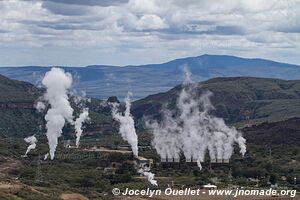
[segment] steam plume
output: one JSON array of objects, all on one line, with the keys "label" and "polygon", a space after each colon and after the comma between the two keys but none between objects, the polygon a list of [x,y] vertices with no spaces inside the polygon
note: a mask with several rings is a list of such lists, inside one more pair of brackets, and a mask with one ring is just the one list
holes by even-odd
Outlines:
[{"label": "steam plume", "polygon": [[47,90],[43,98],[50,104],[50,108],[45,116],[47,132],[46,133],[50,150],[50,158],[53,159],[55,154],[56,148],[58,143],[58,139],[61,135],[65,122],[73,123],[73,110],[70,104],[67,93],[70,88],[72,84],[72,77],[70,73],[65,73],[63,69],[57,68],[53,68],[48,72],[46,73],[44,79],[43,77],[42,83],[46,88]]},{"label": "steam plume", "polygon": [[84,122],[89,120],[89,115],[88,108],[85,108],[78,118],[76,119],[75,124],[76,140],[76,146],[78,149],[79,145],[80,137],[81,137],[83,130],[82,131],[82,126]]},{"label": "steam plume", "polygon": [[27,148],[26,152],[25,153],[22,157],[27,157],[27,155],[31,150],[36,148],[36,144],[37,140],[35,136],[33,136],[35,135],[24,138],[24,140],[25,142],[30,144]]},{"label": "steam plume", "polygon": [[229,160],[233,152],[233,144],[236,143],[240,146],[240,154],[244,155],[246,151],[245,139],[243,138],[241,133],[237,131],[234,127],[228,127],[225,123],[223,119],[212,116],[209,112],[214,108],[210,100],[212,93],[208,91],[198,95],[199,92],[195,86],[191,81],[191,74],[187,67],[184,67],[184,79],[182,89],[177,100],[177,106],[178,112],[174,113],[166,109],[162,110],[163,120],[159,123],[155,120],[146,122],[147,127],[152,130],[154,137],[152,144],[163,159],[178,159],[182,151],[187,160],[192,160],[196,162],[200,169],[202,168],[201,164],[204,160],[206,152],[208,151],[211,160],[218,161]]},{"label": "steam plume", "polygon": [[[119,112],[118,111],[119,104],[117,103],[112,103],[112,115],[115,120],[117,120],[120,124],[119,132],[121,133],[123,139],[128,142],[131,146],[134,155],[138,158],[138,138],[136,132],[132,115],[130,114],[131,102],[130,98],[132,95],[131,91],[130,93],[129,91],[125,100],[125,110],[124,115]],[[146,167],[142,167],[144,168],[137,169],[137,172],[144,176],[146,176],[148,180],[152,185],[156,185],[157,187],[157,182],[154,178],[154,174],[150,172],[150,168]],[[138,168],[137,165],[136,168]]]},{"label": "steam plume", "polygon": [[45,110],[46,106],[42,101],[38,101],[36,105],[35,104],[35,108],[39,111],[37,112],[43,112],[41,111]]},{"label": "steam plume", "polygon": [[119,112],[118,111],[119,104],[115,103],[112,103],[112,117],[121,124],[120,125],[119,131],[123,139],[128,142],[131,146],[133,153],[137,158],[138,154],[138,139],[134,125],[134,121],[132,115],[130,114],[131,102],[130,97],[132,96],[132,92],[128,92],[127,96],[125,99],[125,104],[126,108],[124,114],[124,115]]},{"label": "steam plume", "polygon": [[153,185],[158,186],[156,179],[155,181],[154,178],[155,174],[150,172],[150,169],[146,167],[144,168],[142,168],[138,170],[138,173],[142,174],[143,176],[147,177],[148,181]]},{"label": "steam plume", "polygon": [[49,153],[46,153],[44,156],[44,160],[47,160],[49,156]]}]

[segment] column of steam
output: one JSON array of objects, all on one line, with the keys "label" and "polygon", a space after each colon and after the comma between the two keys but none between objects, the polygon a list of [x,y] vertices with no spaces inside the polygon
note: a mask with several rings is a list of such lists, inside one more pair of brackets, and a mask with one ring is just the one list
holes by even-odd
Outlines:
[{"label": "column of steam", "polygon": [[79,148],[80,140],[81,136],[83,132],[83,124],[90,121],[89,114],[89,110],[87,106],[86,107],[86,103],[91,101],[91,99],[86,97],[86,93],[83,91],[82,90],[81,95],[76,95],[76,93],[73,97],[73,100],[76,106],[77,107],[81,109],[81,112],[77,119],[75,121],[74,126],[76,135],[76,139],[75,144],[76,142],[76,147]]},{"label": "column of steam", "polygon": [[90,119],[89,116],[88,108],[84,108],[86,109],[83,109],[83,111],[75,121],[75,122],[74,126],[75,124],[76,140],[76,146],[78,149],[79,145],[80,138],[81,136],[83,131],[82,128],[83,123],[89,120]]},{"label": "column of steam", "polygon": [[138,154],[138,140],[136,132],[134,125],[134,121],[130,113],[131,104],[130,97],[131,95],[132,97],[132,93],[128,92],[127,96],[125,99],[125,104],[126,108],[123,116],[118,110],[119,104],[115,103],[112,103],[112,116],[115,120],[119,122],[120,125],[119,130],[120,133],[123,139],[128,142],[131,146],[133,153],[137,158]]},{"label": "column of steam", "polygon": [[30,144],[27,148],[26,152],[25,153],[22,157],[27,157],[27,155],[31,150],[36,148],[36,146],[37,140],[35,136],[33,136],[35,135],[24,138],[24,140],[25,142]]},{"label": "column of steam", "polygon": [[[125,100],[125,111],[123,116],[118,110],[119,104],[115,103],[112,103],[112,115],[113,119],[114,119],[120,123],[119,131],[123,139],[128,142],[131,146],[133,153],[135,157],[138,157],[138,138],[136,132],[132,115],[130,114],[131,102],[130,98],[132,95],[131,91],[130,93],[129,91]],[[149,168],[140,168],[142,169],[138,169],[138,173],[139,173],[147,177],[148,181],[152,184],[157,186],[157,182],[154,178],[155,174],[151,173]]]},{"label": "column of steam", "polygon": [[[238,142],[242,155],[246,152],[245,140],[236,129],[226,126],[223,119],[215,117],[209,114],[210,110],[215,109],[211,103],[210,98],[213,94],[210,92],[205,92],[201,94],[200,98],[197,97],[197,88],[192,84],[187,84],[182,90],[177,101],[177,105],[180,111],[180,119],[183,127],[182,140],[186,143],[183,144],[183,151],[185,155],[192,150],[193,152],[192,156],[196,161],[201,170],[201,162],[203,162],[205,153],[208,149],[211,160],[229,160],[233,151],[233,142]],[[184,69],[185,74],[190,74],[189,69],[185,68]],[[188,80],[192,80],[189,77]],[[185,142],[187,139],[189,142]]]},{"label": "column of steam", "polygon": [[65,73],[63,69],[57,68],[53,68],[48,72],[46,73],[44,79],[43,77],[42,83],[46,88],[46,92],[44,96],[44,100],[45,100],[51,105],[45,116],[46,123],[46,127],[47,131],[46,134],[48,141],[49,149],[49,154],[45,154],[45,160],[50,153],[50,159],[54,159],[56,149],[58,142],[58,138],[61,136],[62,130],[66,121],[73,124],[73,110],[70,104],[68,96],[68,91],[71,87],[72,83],[72,77],[70,73]]},{"label": "column of steam", "polygon": [[196,161],[200,169],[202,168],[201,164],[204,160],[205,153],[208,149],[211,160],[229,160],[233,151],[233,144],[235,141],[239,145],[241,154],[244,155],[246,151],[245,139],[242,136],[236,129],[226,126],[223,119],[215,117],[209,114],[210,110],[214,109],[210,100],[211,92],[206,92],[200,95],[197,95],[197,89],[191,81],[191,74],[187,67],[185,67],[184,72],[183,87],[177,100],[178,113],[173,113],[170,111],[163,110],[163,120],[159,123],[156,121],[149,121],[145,124],[153,131],[154,138],[152,143],[161,157],[164,158],[172,148],[176,152],[181,150],[184,154],[186,160],[190,160],[192,156],[194,161]]}]

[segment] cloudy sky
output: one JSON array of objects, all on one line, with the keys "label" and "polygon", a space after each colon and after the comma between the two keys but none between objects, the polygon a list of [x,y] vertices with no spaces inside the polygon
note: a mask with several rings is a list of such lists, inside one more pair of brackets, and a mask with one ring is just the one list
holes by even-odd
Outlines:
[{"label": "cloudy sky", "polygon": [[0,5],[0,66],[44,65],[84,66],[94,64],[126,65],[131,64],[159,63],[182,57],[195,56],[203,54],[227,54],[245,57],[257,57],[271,59],[278,61],[300,64],[300,0],[159,0],[61,0],[33,1],[1,0]]}]

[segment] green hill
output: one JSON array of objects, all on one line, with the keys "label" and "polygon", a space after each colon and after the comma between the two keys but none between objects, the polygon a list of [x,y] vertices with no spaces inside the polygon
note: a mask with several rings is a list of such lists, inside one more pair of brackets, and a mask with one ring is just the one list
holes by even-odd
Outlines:
[{"label": "green hill", "polygon": [[[246,78],[217,78],[201,83],[196,83],[199,96],[204,89],[214,92],[212,100],[217,109],[214,114],[224,116],[227,121],[244,125],[248,123],[256,123],[256,125],[242,128],[243,134],[247,141],[247,151],[243,159],[236,151],[227,165],[211,164],[208,159],[204,164],[201,172],[195,163],[159,164],[159,158],[154,149],[148,148],[140,151],[140,156],[154,159],[154,164],[151,170],[158,179],[160,188],[166,188],[173,180],[177,185],[199,186],[216,179],[219,188],[235,185],[247,187],[270,188],[268,182],[273,176],[280,187],[299,189],[299,180],[296,185],[293,177],[299,177],[300,171],[299,159],[300,129],[300,118],[292,118],[292,116],[299,116],[299,92],[300,81],[286,81],[274,79]],[[39,141],[37,149],[31,151],[27,159],[21,157],[28,145],[20,138],[2,138],[6,137],[22,137],[37,133],[44,133],[45,129],[39,130],[39,125],[44,126],[43,114],[37,113],[33,106],[35,101],[41,94],[40,90],[27,83],[11,80],[1,77],[1,105],[6,105],[0,108],[0,166],[3,177],[0,176],[0,181],[9,180],[13,183],[22,184],[24,188],[16,194],[27,199],[58,199],[61,194],[69,191],[83,194],[91,199],[101,199],[101,194],[107,194],[109,200],[112,188],[122,188],[127,187],[139,189],[149,187],[147,180],[139,177],[132,163],[133,156],[124,154],[107,154],[87,151],[83,149],[98,146],[125,144],[116,132],[109,108],[100,100],[94,99],[87,105],[91,112],[92,123],[87,125],[85,133],[98,139],[82,139],[81,148],[77,149],[63,148],[64,141],[60,140],[57,150],[55,161],[45,161],[39,156],[48,150],[46,137],[38,136]],[[135,117],[142,121],[144,115],[156,116],[161,105],[170,103],[170,108],[174,108],[177,96],[182,86],[178,86],[168,92],[153,95],[133,103],[133,110]],[[151,134],[145,132],[139,134],[139,143],[148,146],[151,142]],[[64,140],[74,137],[73,130],[69,125],[64,128]],[[119,169],[113,174],[107,174],[104,170],[114,165]],[[80,111],[71,100],[76,114]],[[1,199],[10,193],[0,194]],[[110,101],[118,101],[115,97]],[[245,116],[249,116],[249,120],[245,120]],[[100,137],[107,133],[107,137]],[[265,122],[274,120],[278,122]],[[34,192],[38,190],[44,193]]]},{"label": "green hill", "polygon": [[[236,124],[242,126],[256,124],[268,121],[279,121],[295,117],[300,117],[300,80],[288,81],[277,79],[258,78],[248,77],[237,77],[233,78],[215,78],[199,83],[195,83],[197,90],[197,94],[200,96],[203,91],[210,90],[213,94],[211,100],[216,109],[213,113],[217,116],[224,118],[227,123]],[[137,119],[141,119],[145,116],[159,117],[159,111],[163,105],[168,105],[172,109],[176,103],[177,96],[181,90],[181,86],[178,86],[167,92],[151,95],[143,99],[136,101],[133,105],[133,114]]]},{"label": "green hill", "polygon": [[28,102],[30,103],[34,102],[41,93],[41,91],[31,84],[26,82],[14,80],[12,80],[4,76],[0,75],[0,103],[24,102]]},{"label": "green hill", "polygon": [[[0,134],[2,137],[19,136],[23,136],[32,134],[37,132],[38,128],[38,124],[41,124],[41,117],[33,110],[34,105],[34,101],[41,95],[41,91],[31,84],[25,82],[12,80],[0,75],[0,116],[1,114],[0,123]],[[32,125],[36,123],[36,126]]]},{"label": "green hill", "polygon": [[276,122],[270,122],[272,123],[265,122],[261,124],[248,127],[242,129],[243,134],[247,142],[247,155],[241,166],[236,162],[233,162],[234,174],[241,176],[251,177],[262,176],[267,176],[274,174],[278,177],[286,177],[289,184],[294,184],[294,177],[299,177],[300,171],[299,159],[300,159],[299,149],[300,143],[300,118],[292,118],[287,120]]},{"label": "green hill", "polygon": [[273,122],[271,123],[265,122],[261,124],[252,126],[253,127],[246,127],[243,129],[244,135],[246,138],[248,143],[259,145],[268,145],[266,146],[277,145],[295,146],[299,147],[300,145],[300,118],[292,118],[290,119],[278,122]]},{"label": "green hill", "polygon": [[[0,137],[23,137],[28,136],[34,134],[41,134],[45,132],[44,127],[45,127],[44,114],[38,113],[34,107],[35,103],[42,94],[42,89],[37,88],[29,83],[20,81],[12,80],[1,75],[0,76]],[[96,99],[92,99],[90,103],[87,105],[90,109],[91,124],[88,124],[86,129],[88,134],[97,135],[98,133],[109,132],[111,129],[112,120],[110,115],[110,111],[106,112],[102,110],[100,105],[101,101]],[[70,126],[66,126],[64,132],[69,137],[74,137],[73,130]],[[72,102],[72,107],[74,108],[76,117],[80,111]]]},{"label": "green hill", "polygon": [[[217,116],[224,118],[227,123],[234,124],[238,126],[243,127],[266,122],[272,122],[279,121],[296,117],[300,117],[300,81],[288,81],[277,79],[256,78],[248,77],[237,77],[235,78],[216,78],[200,83],[195,83],[199,96],[203,91],[210,90],[214,94],[211,100],[216,109],[213,113]],[[0,137],[7,137],[15,136],[22,137],[45,131],[39,129],[40,125],[43,129],[44,123],[43,114],[38,113],[34,108],[34,104],[38,97],[42,95],[42,91],[29,83],[12,80],[0,75]],[[177,97],[181,89],[180,85],[167,92],[151,95],[143,99],[133,102],[132,113],[138,121],[138,126],[144,116],[159,117],[159,111],[164,104],[168,104],[171,109],[174,109]],[[116,130],[112,122],[109,108],[101,106],[101,100],[93,99],[87,106],[90,108],[92,122],[86,126],[86,133],[92,137],[96,137],[103,133],[109,134]],[[73,138],[73,132],[72,127],[66,125],[65,132]],[[74,106],[77,116],[79,109]]]}]

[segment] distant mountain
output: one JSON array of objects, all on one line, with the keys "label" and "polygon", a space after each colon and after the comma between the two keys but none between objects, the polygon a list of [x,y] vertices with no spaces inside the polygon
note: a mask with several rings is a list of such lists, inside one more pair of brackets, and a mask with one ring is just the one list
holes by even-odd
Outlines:
[{"label": "distant mountain", "polygon": [[[300,117],[300,80],[291,80],[289,81],[277,79],[246,77],[235,77],[231,78],[216,78],[195,84],[199,96],[205,91],[210,90],[213,94],[211,101],[216,109],[213,113],[217,116],[224,118],[227,123],[243,126],[247,126],[264,122],[269,121],[269,122],[278,121],[295,117]],[[134,102],[132,108],[132,112],[136,119],[141,119],[146,116],[149,117],[159,118],[160,116],[159,112],[163,105],[169,105],[170,109],[175,109],[176,101],[182,87],[181,85],[180,85],[166,92],[148,96],[148,97]]]},{"label": "distant mountain", "polygon": [[[122,66],[124,67],[113,66],[95,65],[84,67],[62,67],[67,71],[72,73],[75,78],[75,88],[78,90],[85,90],[89,96],[105,99],[112,95],[122,99],[128,90],[133,91],[135,99],[139,99],[151,94],[160,92],[164,92],[181,83],[182,77],[182,66],[187,64],[194,75],[194,80],[201,81],[216,77],[250,76],[255,77],[277,78],[291,80],[300,79],[300,66],[260,59],[249,59],[232,56],[222,55],[201,55],[201,56],[178,59],[168,62],[160,64],[153,64],[137,66]],[[49,70],[49,67],[28,66],[26,67],[0,67],[0,73],[11,78],[31,82],[37,86],[45,72]]]}]

